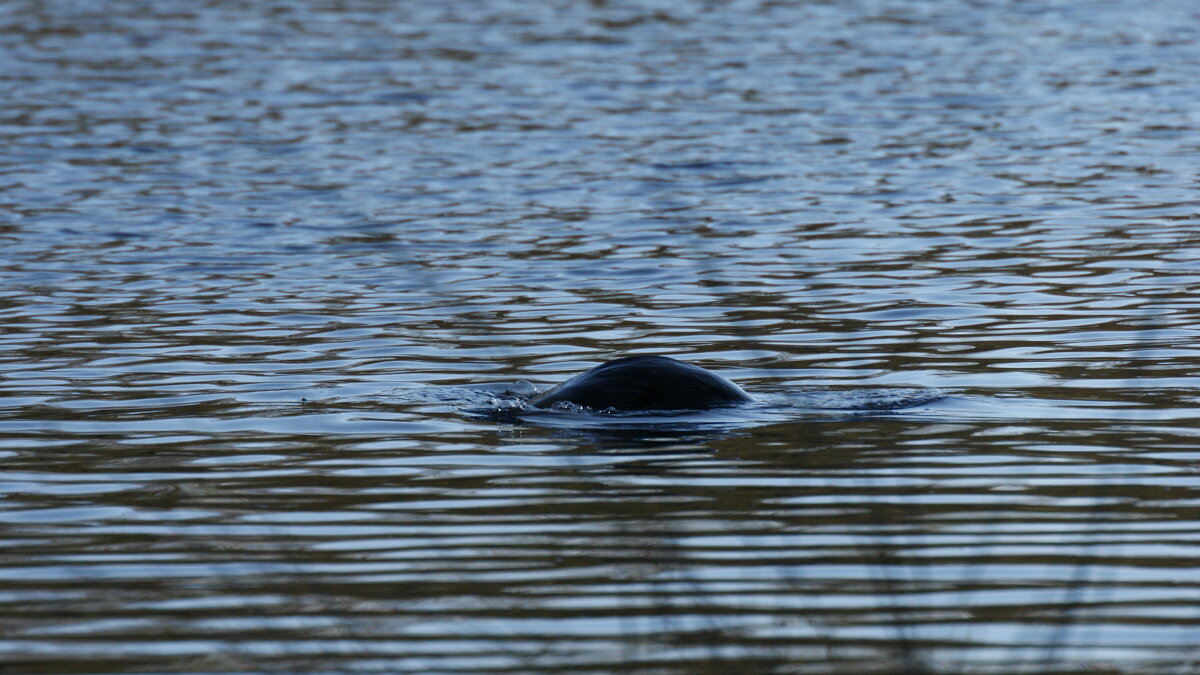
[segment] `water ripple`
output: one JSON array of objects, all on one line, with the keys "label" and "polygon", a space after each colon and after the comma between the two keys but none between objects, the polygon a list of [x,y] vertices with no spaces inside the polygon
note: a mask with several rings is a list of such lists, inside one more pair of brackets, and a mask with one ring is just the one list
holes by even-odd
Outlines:
[{"label": "water ripple", "polygon": [[[1200,620],[1200,586],[1189,577],[1196,540],[1198,211],[1193,179],[1200,25],[1190,4],[945,2],[739,3],[718,6],[653,3],[183,3],[172,0],[136,7],[115,3],[16,3],[0,11],[6,109],[0,115],[0,558],[1,658],[11,671],[762,672],[1192,672]],[[617,355],[673,354],[733,378],[762,404],[668,423],[580,414],[520,418],[471,414],[505,396],[520,398]],[[849,411],[835,404],[930,390],[948,395],[901,410]]]}]

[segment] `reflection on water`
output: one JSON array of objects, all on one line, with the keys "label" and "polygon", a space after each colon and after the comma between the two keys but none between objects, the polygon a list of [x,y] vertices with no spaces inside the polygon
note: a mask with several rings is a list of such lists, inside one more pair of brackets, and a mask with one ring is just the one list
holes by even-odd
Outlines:
[{"label": "reflection on water", "polygon": [[[182,3],[15,3],[1,10],[0,141],[0,668],[8,672],[1066,672],[1192,673],[1200,659],[1200,531],[1197,212],[1194,171],[1200,18],[1187,2],[1111,2],[577,3]],[[666,424],[547,413],[535,420],[470,414],[521,378],[542,389],[609,358],[638,353],[668,353],[723,373],[760,398],[760,404]],[[949,394],[908,408],[860,413],[828,402],[932,389]]]}]

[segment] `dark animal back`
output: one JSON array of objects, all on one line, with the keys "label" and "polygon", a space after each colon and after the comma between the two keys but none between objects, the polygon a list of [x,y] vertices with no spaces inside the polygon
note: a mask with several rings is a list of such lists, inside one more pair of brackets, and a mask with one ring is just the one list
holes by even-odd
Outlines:
[{"label": "dark animal back", "polygon": [[534,407],[547,408],[563,400],[597,410],[641,411],[664,410],[699,410],[752,401],[750,397],[732,382],[705,369],[664,356],[633,356],[610,361],[583,373],[534,398],[531,402]]}]

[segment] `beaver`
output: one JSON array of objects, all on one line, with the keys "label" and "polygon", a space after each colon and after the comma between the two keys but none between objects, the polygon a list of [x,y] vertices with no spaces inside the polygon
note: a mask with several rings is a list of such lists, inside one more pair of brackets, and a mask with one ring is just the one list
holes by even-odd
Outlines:
[{"label": "beaver", "polygon": [[596,410],[647,411],[701,410],[750,402],[754,400],[734,383],[705,369],[661,355],[640,355],[621,358],[606,362],[568,380],[532,398],[529,403],[536,408],[548,408],[565,401]]}]

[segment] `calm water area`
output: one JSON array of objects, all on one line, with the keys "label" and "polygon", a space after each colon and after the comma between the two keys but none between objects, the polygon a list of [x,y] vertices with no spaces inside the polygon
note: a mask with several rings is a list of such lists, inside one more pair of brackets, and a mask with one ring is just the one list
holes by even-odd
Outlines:
[{"label": "calm water area", "polygon": [[[0,673],[1200,673],[1200,6],[1190,0],[750,0],[744,1],[10,0],[0,5]],[[754,406],[658,420],[582,414],[496,415],[505,393],[544,389],[608,358],[663,353],[721,373],[760,399]],[[836,410],[803,402],[891,395],[928,388],[946,396],[898,410]]]}]

